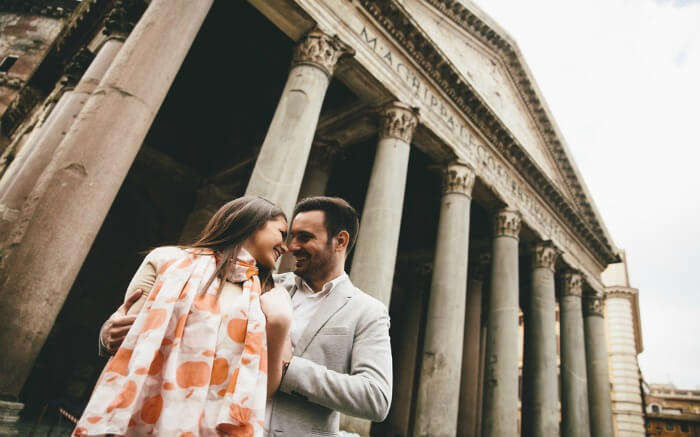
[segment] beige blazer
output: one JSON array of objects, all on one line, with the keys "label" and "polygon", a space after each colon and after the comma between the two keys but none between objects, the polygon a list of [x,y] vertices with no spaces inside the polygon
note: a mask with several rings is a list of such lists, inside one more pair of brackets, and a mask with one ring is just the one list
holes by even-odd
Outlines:
[{"label": "beige blazer", "polygon": [[[347,279],[338,284],[320,306],[303,333],[295,348],[293,356],[279,390],[270,401],[273,405],[268,436],[336,436],[339,430],[339,412],[375,421],[384,421],[389,411],[392,392],[392,362],[389,332],[389,316],[385,305],[357,288]],[[296,291],[296,282],[292,272],[275,276],[275,282],[285,286],[293,296]]]}]

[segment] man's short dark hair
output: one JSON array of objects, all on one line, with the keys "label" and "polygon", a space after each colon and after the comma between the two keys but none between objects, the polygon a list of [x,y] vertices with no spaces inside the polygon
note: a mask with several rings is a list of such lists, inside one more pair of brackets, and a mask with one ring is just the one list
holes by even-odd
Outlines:
[{"label": "man's short dark hair", "polygon": [[325,225],[329,240],[343,230],[347,231],[349,235],[349,239],[346,253],[350,253],[356,243],[359,225],[359,219],[357,211],[345,200],[338,197],[316,196],[302,199],[295,207],[292,218],[292,222],[298,213],[319,210],[324,212],[325,220]]}]

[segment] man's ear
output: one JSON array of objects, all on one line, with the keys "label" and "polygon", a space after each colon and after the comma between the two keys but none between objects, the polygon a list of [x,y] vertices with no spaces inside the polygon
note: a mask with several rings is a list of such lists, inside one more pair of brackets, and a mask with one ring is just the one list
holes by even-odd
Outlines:
[{"label": "man's ear", "polygon": [[336,250],[343,249],[347,249],[349,242],[349,234],[346,230],[342,230],[336,235],[337,245]]}]

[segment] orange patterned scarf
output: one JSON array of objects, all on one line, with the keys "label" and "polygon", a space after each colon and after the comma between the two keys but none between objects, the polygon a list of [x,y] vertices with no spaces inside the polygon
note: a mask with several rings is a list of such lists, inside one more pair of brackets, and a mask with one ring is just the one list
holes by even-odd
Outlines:
[{"label": "orange patterned scarf", "polygon": [[235,301],[232,310],[221,313],[219,302],[219,280],[215,279],[207,290],[198,291],[215,271],[216,263],[211,251],[158,248],[148,255],[160,268],[154,285],[145,305],[116,354],[111,358],[99,379],[89,402],[73,434],[79,436],[111,434],[120,435],[216,436],[221,435],[259,437],[263,432],[267,377],[267,344],[264,315],[260,303],[261,287],[254,259],[242,249],[228,278],[229,282],[242,282],[243,292]]}]

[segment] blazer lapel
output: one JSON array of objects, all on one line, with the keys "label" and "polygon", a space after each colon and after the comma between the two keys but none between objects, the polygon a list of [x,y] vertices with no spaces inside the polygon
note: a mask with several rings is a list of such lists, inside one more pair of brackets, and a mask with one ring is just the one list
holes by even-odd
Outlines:
[{"label": "blazer lapel", "polygon": [[301,356],[306,350],[311,342],[318,332],[334,314],[342,308],[352,297],[353,293],[352,284],[348,278],[337,285],[320,305],[310,320],[302,335],[294,349],[294,355]]}]

